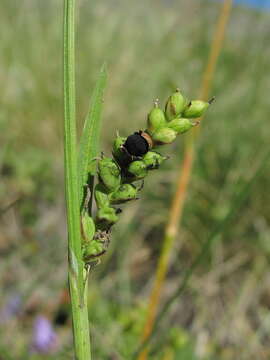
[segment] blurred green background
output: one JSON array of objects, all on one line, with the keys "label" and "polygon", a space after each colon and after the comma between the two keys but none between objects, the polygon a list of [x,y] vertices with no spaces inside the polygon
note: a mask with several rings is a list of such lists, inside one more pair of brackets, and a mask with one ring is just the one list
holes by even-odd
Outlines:
[{"label": "blurred green background", "polygon": [[[269,161],[262,160],[269,154],[270,13],[239,6],[233,6],[211,93],[217,97],[201,127],[202,132],[196,146],[197,155],[193,170],[181,228],[176,241],[172,262],[163,293],[163,301],[169,298],[212,231],[218,227],[216,240],[193,275],[184,293],[169,311],[159,327],[152,344],[150,359],[208,360],[247,359],[270,359],[270,282],[269,271],[270,249],[270,220]],[[1,81],[0,134],[0,294],[0,359],[72,359],[72,338],[66,289],[67,275],[67,248],[63,181],[62,50],[62,1],[22,0],[2,0],[0,15],[0,77]],[[80,0],[77,6],[77,97],[79,130],[88,107],[88,102],[102,62],[107,60],[109,73],[103,115],[102,149],[108,154],[117,129],[123,137],[143,127],[154,98],[160,98],[162,105],[177,85],[190,99],[197,96],[220,9],[222,3],[204,0],[154,0],[128,2],[123,0],[92,1]],[[174,145],[162,148],[162,153],[170,156],[170,160],[147,179],[140,201],[127,205],[114,231],[110,249],[91,277],[89,287],[89,301],[94,359],[129,359],[138,346],[159,252],[184,148],[184,135]],[[34,347],[36,332],[35,323],[41,316],[48,320],[57,340],[50,349],[39,350]],[[238,209],[237,196],[245,183],[255,175],[254,185],[246,190],[244,203]],[[234,214],[225,226],[218,226],[227,214]],[[263,171],[255,174],[261,164]]]}]

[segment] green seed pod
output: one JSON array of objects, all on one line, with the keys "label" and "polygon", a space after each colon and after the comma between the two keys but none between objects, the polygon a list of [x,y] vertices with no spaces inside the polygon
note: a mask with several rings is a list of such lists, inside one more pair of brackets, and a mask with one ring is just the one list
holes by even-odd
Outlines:
[{"label": "green seed pod", "polygon": [[97,210],[97,218],[98,222],[105,222],[108,224],[113,224],[117,222],[119,218],[118,217],[116,214],[116,210],[114,208],[110,207],[103,207]]},{"label": "green seed pod", "polygon": [[94,194],[96,203],[98,208],[109,207],[110,204],[108,195],[108,191],[105,186],[101,183],[100,183],[96,185],[95,188]]},{"label": "green seed pod", "polygon": [[118,135],[117,136],[113,143],[113,147],[112,152],[113,156],[117,159],[121,159],[121,158],[123,154],[122,149],[121,151],[121,146],[124,145],[125,142],[127,138],[126,137],[122,137]]},{"label": "green seed pod", "polygon": [[92,240],[92,241],[86,244],[83,249],[83,256],[85,261],[86,261],[94,257],[102,254],[105,250],[103,244],[96,240]]},{"label": "green seed pod", "polygon": [[154,108],[152,109],[148,115],[147,122],[147,131],[148,131],[150,135],[160,128],[166,126],[166,120],[164,112],[158,106],[158,100],[156,100],[154,104]]},{"label": "green seed pod", "polygon": [[165,107],[165,111],[168,122],[169,121],[179,116],[183,111],[186,105],[186,100],[179,90],[178,88],[176,91],[176,92],[171,95],[168,99]]},{"label": "green seed pod", "polygon": [[209,106],[210,105],[209,102],[207,102],[199,100],[193,100],[188,104],[183,113],[183,117],[188,118],[194,118],[201,117],[205,112]]},{"label": "green seed pod", "polygon": [[102,182],[106,187],[109,191],[113,191],[117,189],[119,186],[121,182],[121,178],[120,169],[118,165],[115,161],[110,158],[105,157],[99,161],[98,166],[99,176]]},{"label": "green seed pod", "polygon": [[159,130],[153,134],[152,139],[154,140],[155,144],[160,145],[172,143],[175,139],[177,135],[176,131],[167,127]]},{"label": "green seed pod", "polygon": [[144,162],[142,161],[134,161],[129,165],[128,169],[128,173],[129,173],[134,176],[137,180],[144,178],[147,174],[147,168]]},{"label": "green seed pod", "polygon": [[137,189],[134,185],[130,184],[124,184],[120,186],[119,189],[109,194],[110,203],[113,204],[119,204],[132,200],[136,199],[137,193]]},{"label": "green seed pod", "polygon": [[189,119],[183,118],[176,118],[178,119],[173,119],[173,120],[169,122],[168,127],[172,129],[178,133],[176,134],[182,134],[186,132],[191,129],[194,125]]},{"label": "green seed pod", "polygon": [[94,221],[86,211],[84,211],[82,215],[81,221],[83,236],[85,242],[89,242],[93,239],[95,232],[95,225]]},{"label": "green seed pod", "polygon": [[151,170],[159,168],[163,161],[167,159],[167,158],[156,152],[152,151],[148,151],[147,154],[144,155],[143,160],[148,170]]}]

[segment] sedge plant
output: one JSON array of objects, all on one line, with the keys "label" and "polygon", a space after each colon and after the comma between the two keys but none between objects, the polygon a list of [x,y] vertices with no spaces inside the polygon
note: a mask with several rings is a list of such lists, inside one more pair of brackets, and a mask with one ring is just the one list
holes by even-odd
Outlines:
[{"label": "sedge plant", "polygon": [[81,136],[79,150],[77,146],[76,116],[75,77],[75,0],[64,0],[64,7],[63,51],[64,81],[64,153],[65,175],[65,185],[67,216],[68,238],[68,269],[73,324],[74,346],[75,356],[77,360],[91,360],[90,339],[87,304],[86,300],[87,292],[87,281],[88,273],[82,255],[82,242],[80,216],[81,203],[83,196],[83,185],[87,176],[91,176],[91,172],[89,169],[88,157],[86,153],[92,157],[96,156],[100,129],[100,117],[103,93],[106,81],[106,73],[105,66],[103,66],[93,95],[90,110],[86,118],[83,132]]},{"label": "sedge plant", "polygon": [[[144,180],[148,174],[157,169],[168,158],[156,151],[156,148],[173,142],[179,134],[183,134],[199,124],[198,120],[205,112],[213,100],[207,101],[197,100],[189,101],[178,89],[168,98],[164,111],[159,105],[157,99],[147,117],[146,129],[138,131],[126,137],[118,135],[113,142],[112,157],[104,156],[103,152],[99,157],[99,144],[101,124],[101,112],[103,100],[103,94],[106,82],[106,70],[104,65],[101,70],[92,98],[91,104],[80,139],[77,146],[76,119],[75,72],[75,0],[65,0],[64,17],[64,126],[65,183],[67,215],[68,237],[69,280],[72,312],[75,356],[77,360],[91,360],[90,338],[87,303],[87,287],[89,271],[97,265],[109,246],[112,226],[118,221],[124,203],[138,199],[139,194],[143,187]],[[96,213],[92,215],[92,204],[95,199]],[[95,177],[98,181],[94,187]]]}]

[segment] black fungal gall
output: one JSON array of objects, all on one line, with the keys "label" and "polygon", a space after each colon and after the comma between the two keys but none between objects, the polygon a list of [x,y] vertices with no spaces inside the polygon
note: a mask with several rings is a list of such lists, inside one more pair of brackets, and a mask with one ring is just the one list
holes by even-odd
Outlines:
[{"label": "black fungal gall", "polygon": [[129,155],[136,157],[141,157],[147,153],[152,146],[152,143],[151,138],[147,133],[140,131],[141,132],[136,132],[128,137],[122,147]]}]

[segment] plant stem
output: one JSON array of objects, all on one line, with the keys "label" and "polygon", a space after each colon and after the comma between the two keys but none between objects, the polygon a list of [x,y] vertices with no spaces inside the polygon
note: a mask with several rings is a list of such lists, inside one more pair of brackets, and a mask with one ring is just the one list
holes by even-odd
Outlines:
[{"label": "plant stem", "polygon": [[[154,285],[149,298],[148,310],[146,322],[143,330],[142,341],[144,344],[151,335],[155,321],[158,307],[161,296],[164,283],[168,269],[170,257],[173,247],[174,241],[178,232],[179,222],[180,222],[189,182],[191,175],[195,153],[194,146],[194,141],[198,131],[193,131],[187,140],[185,150],[184,158],[177,184],[177,189],[171,207],[169,220],[165,230],[163,245],[157,266]],[[211,86],[219,55],[221,51],[226,28],[228,21],[232,5],[232,0],[224,0],[221,10],[219,18],[217,22],[216,31],[212,42],[207,64],[203,76],[201,88],[199,92],[199,97],[203,100],[207,99]],[[138,360],[146,360],[148,357],[148,348],[145,348],[139,353]]]},{"label": "plant stem", "polygon": [[64,98],[64,152],[65,174],[65,184],[67,215],[68,234],[69,268],[69,278],[72,312],[75,355],[76,360],[91,360],[87,301],[87,286],[84,286],[84,276],[86,276],[82,259],[81,242],[80,219],[79,197],[78,190],[77,155],[76,121],[75,90],[75,48],[74,44],[75,40],[75,0],[64,0]]}]

